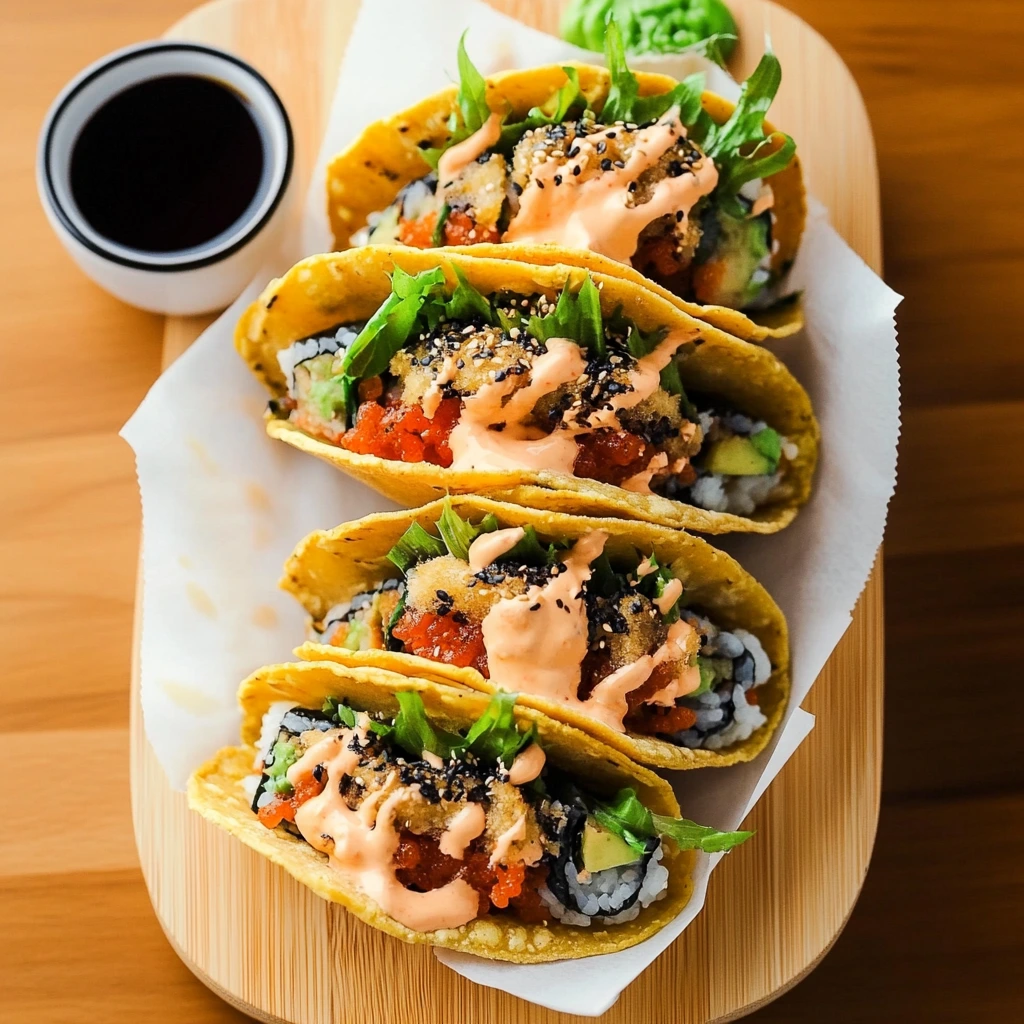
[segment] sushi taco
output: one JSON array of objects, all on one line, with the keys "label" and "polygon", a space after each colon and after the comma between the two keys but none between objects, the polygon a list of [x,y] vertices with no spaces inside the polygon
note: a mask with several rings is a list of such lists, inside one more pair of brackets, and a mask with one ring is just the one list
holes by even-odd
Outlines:
[{"label": "sushi taco", "polygon": [[626,948],[657,932],[677,915],[691,897],[694,851],[728,851],[751,833],[723,832],[682,819],[671,788],[662,779],[600,743],[515,702],[515,695],[486,696],[369,668],[351,669],[326,662],[264,668],[242,684],[243,745],[222,750],[189,779],[189,806],[276,863],[323,898],[341,904],[365,922],[405,941],[442,946],[494,959],[524,963],[583,957]]},{"label": "sushi taco", "polygon": [[305,538],[287,563],[281,586],[295,594],[310,615],[309,640],[295,652],[306,660],[332,660],[350,666],[371,665],[413,676],[490,692],[517,692],[521,703],[578,728],[645,765],[677,769],[722,766],[751,759],[764,748],[783,715],[789,691],[788,637],[784,617],[765,590],[730,557],[685,532],[617,519],[597,519],[533,510],[476,497],[445,499],[416,510],[375,514]]},{"label": "sushi taco", "polygon": [[619,32],[613,22],[606,33],[607,68],[578,64],[511,71],[484,78],[472,64],[461,41],[458,54],[459,83],[386,120],[371,125],[327,167],[328,208],[337,249],[366,244],[481,247],[486,256],[500,245],[508,258],[577,264],[634,281],[648,279],[660,294],[688,312],[746,340],[760,341],[793,333],[803,322],[798,296],[781,294],[785,275],[795,258],[806,216],[805,194],[794,141],[763,120],[782,78],[779,61],[769,52],[744,84],[737,105],[705,91],[703,74],[678,82],[666,76],[631,72],[626,64]]},{"label": "sushi taco", "polygon": [[545,266],[445,252],[373,246],[305,259],[268,287],[237,324],[236,346],[272,394],[267,433],[327,461],[404,505],[416,505],[451,493],[484,493],[540,508],[632,518],[711,533],[737,531],[772,533],[787,525],[810,494],[819,433],[807,394],[781,361],[764,347],[744,343],[679,310],[636,282],[564,265]]}]

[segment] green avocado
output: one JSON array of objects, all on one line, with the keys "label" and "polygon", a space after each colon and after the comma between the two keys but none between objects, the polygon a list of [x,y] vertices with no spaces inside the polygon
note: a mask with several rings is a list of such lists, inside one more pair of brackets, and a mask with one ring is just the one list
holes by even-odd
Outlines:
[{"label": "green avocado", "polygon": [[749,438],[736,435],[714,442],[709,451],[705,465],[711,473],[734,476],[747,476],[764,475],[773,472],[771,461],[759,451]]},{"label": "green avocado", "polygon": [[624,839],[614,833],[601,828],[593,819],[587,818],[582,837],[582,849],[583,865],[586,870],[592,873],[634,862],[640,858]]}]

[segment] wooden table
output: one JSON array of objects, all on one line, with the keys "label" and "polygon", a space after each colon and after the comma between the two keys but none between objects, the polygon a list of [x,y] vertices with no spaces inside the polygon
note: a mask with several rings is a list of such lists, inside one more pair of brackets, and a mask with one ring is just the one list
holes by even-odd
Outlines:
[{"label": "wooden table", "polygon": [[[756,1016],[765,1020],[1005,1020],[1019,1016],[1024,999],[1017,971],[1024,945],[1024,891],[1018,866],[1024,859],[1024,696],[1017,678],[1016,634],[1024,623],[1024,392],[1022,248],[1011,229],[1024,222],[1024,140],[1012,130],[1024,117],[1019,54],[1024,43],[1024,8],[991,0],[955,4],[944,0],[807,0],[787,4],[831,39],[860,82],[875,127],[882,181],[888,278],[908,296],[900,315],[905,400],[901,479],[887,542],[888,693],[885,798],[874,864],[859,906],[833,952],[806,982]],[[77,272],[50,233],[34,195],[32,173],[36,132],[49,100],[78,68],[119,45],[157,35],[191,6],[191,0],[38,0],[6,4],[0,47],[2,273],[0,376],[13,407],[0,428],[4,584],[0,638],[7,672],[0,693],[4,746],[18,770],[6,789],[16,808],[0,843],[0,988],[5,1019],[36,1022],[207,1021],[243,1019],[196,982],[167,945],[151,912],[132,842],[127,785],[127,697],[138,507],[130,450],[115,435],[158,372],[163,322],[109,299]],[[942,745],[936,739],[963,710],[972,716]],[[27,785],[45,778],[46,820],[32,814],[44,796]],[[981,203],[961,200],[968,179]]]}]

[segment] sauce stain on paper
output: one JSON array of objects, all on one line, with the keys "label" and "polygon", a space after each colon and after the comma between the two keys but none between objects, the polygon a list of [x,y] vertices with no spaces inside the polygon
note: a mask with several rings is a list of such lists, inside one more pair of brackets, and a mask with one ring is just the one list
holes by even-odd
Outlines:
[{"label": "sauce stain on paper", "polygon": [[186,591],[190,604],[200,613],[212,619],[216,619],[218,614],[217,609],[213,601],[210,597],[199,585],[190,580],[186,585]]},{"label": "sauce stain on paper", "polygon": [[159,679],[158,684],[168,697],[177,707],[195,714],[203,715],[215,713],[221,709],[220,703],[194,686],[167,679]]},{"label": "sauce stain on paper", "polygon": [[202,443],[193,437],[186,438],[187,445],[196,457],[201,466],[205,472],[212,476],[216,476],[220,474],[220,468],[211,456]]},{"label": "sauce stain on paper", "polygon": [[269,494],[262,486],[255,482],[251,481],[246,484],[245,488],[246,500],[249,506],[255,510],[263,512],[272,510],[272,502]]},{"label": "sauce stain on paper", "polygon": [[268,605],[263,604],[256,607],[253,612],[251,619],[252,623],[259,628],[268,629],[272,629],[277,625],[278,617],[275,609]]}]

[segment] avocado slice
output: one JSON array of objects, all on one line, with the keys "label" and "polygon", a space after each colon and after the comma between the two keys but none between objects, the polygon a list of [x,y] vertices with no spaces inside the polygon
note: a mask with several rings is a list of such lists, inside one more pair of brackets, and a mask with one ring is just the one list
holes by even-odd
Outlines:
[{"label": "avocado slice", "polygon": [[588,818],[583,831],[581,847],[584,868],[591,873],[635,862],[640,858],[624,839],[614,833],[601,828],[594,819]]},{"label": "avocado slice", "polygon": [[759,451],[752,441],[747,437],[736,435],[715,442],[711,445],[705,464],[710,473],[734,476],[745,476],[764,475],[773,472],[772,462]]}]

